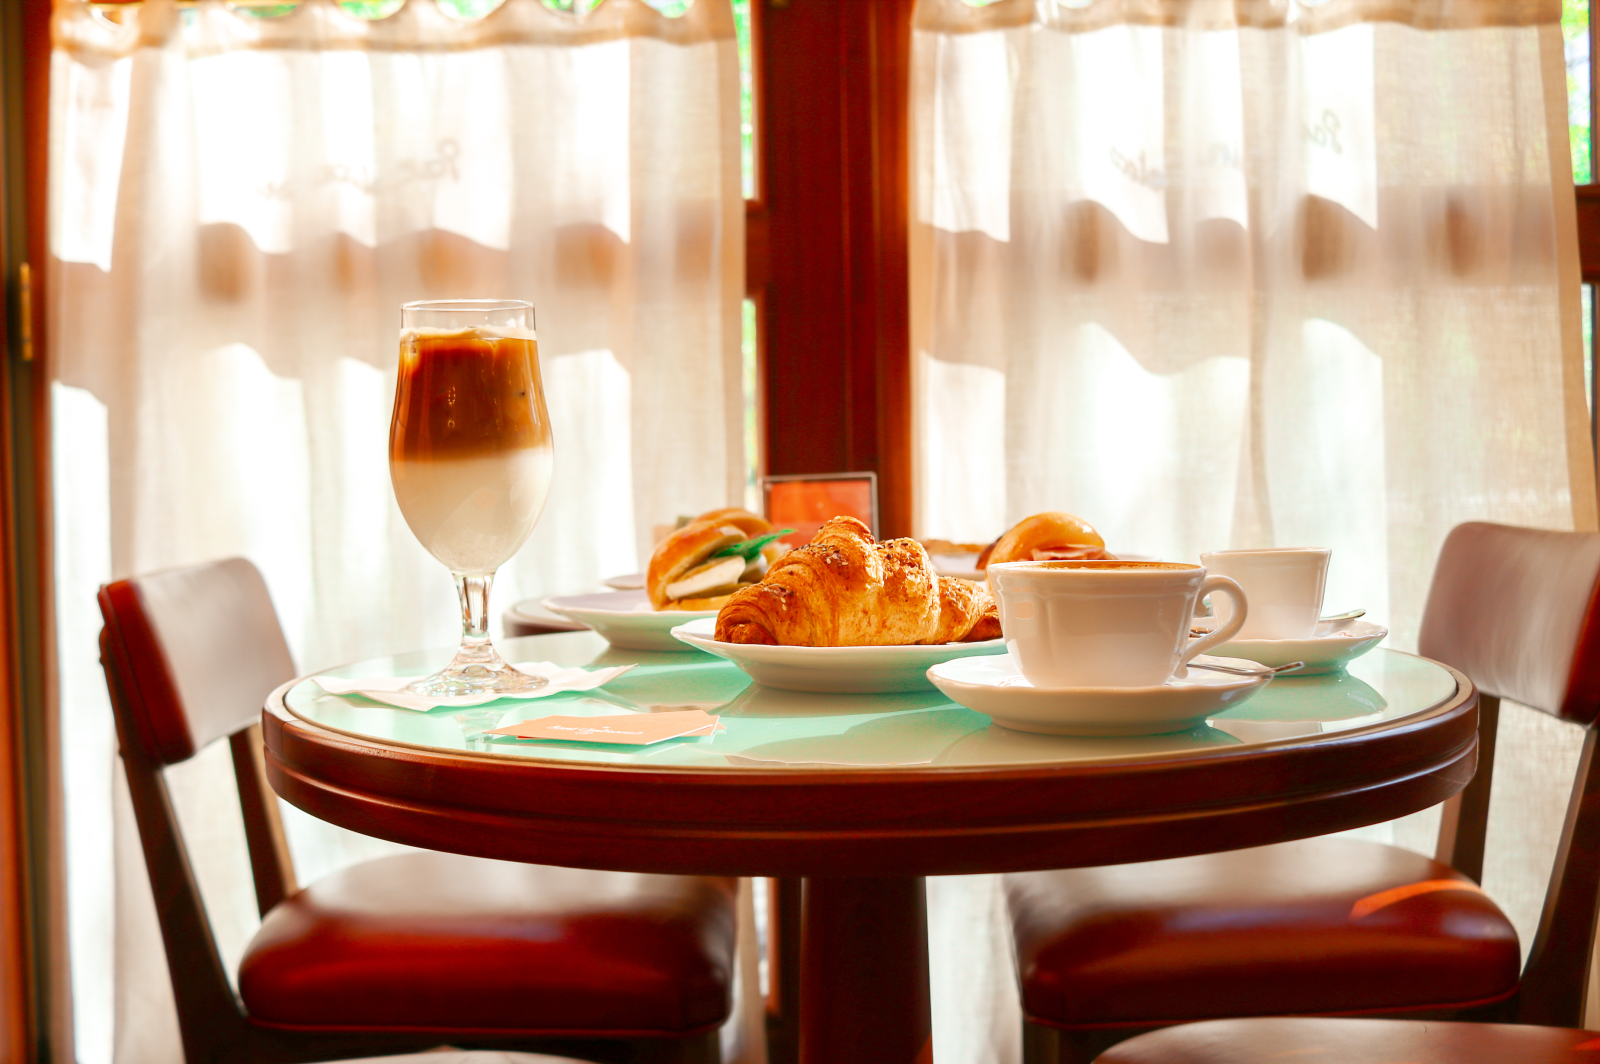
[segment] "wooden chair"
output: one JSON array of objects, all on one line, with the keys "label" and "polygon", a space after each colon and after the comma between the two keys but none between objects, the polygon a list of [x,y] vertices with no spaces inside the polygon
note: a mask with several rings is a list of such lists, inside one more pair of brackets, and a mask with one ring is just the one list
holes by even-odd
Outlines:
[{"label": "wooden chair", "polygon": [[1097,1058],[1101,1064],[1402,1064],[1583,1064],[1600,1058],[1600,1032],[1564,1028],[1502,1024],[1363,1019],[1294,1018],[1261,1018],[1211,1021],[1158,1030],[1121,1043]]},{"label": "wooden chair", "polygon": [[[1168,861],[1008,876],[1007,886],[1024,1000],[1028,1061],[1089,1061],[1097,1051],[1153,1027],[1219,1017],[1377,1014],[1436,1019],[1499,1019],[1577,1027],[1581,1014],[1600,878],[1600,768],[1596,764],[1596,718],[1600,711],[1600,620],[1595,611],[1600,534],[1549,532],[1472,522],[1454,529],[1441,551],[1419,639],[1419,652],[1460,669],[1480,688],[1480,756],[1477,777],[1445,807],[1435,860],[1394,847],[1333,837]],[[1589,729],[1540,926],[1525,970],[1514,928],[1476,883],[1481,877],[1499,703],[1502,696]],[[1102,1059],[1144,1061],[1142,1040]],[[1147,1059],[1244,1061],[1246,1057],[1179,1054]]]},{"label": "wooden chair", "polygon": [[[727,879],[624,874],[512,864],[431,851],[371,860],[297,889],[273,795],[265,784],[260,762],[258,717],[267,694],[296,674],[265,585],[249,561],[233,559],[109,584],[100,590],[103,661],[189,1063],[314,1061],[413,1051],[439,1046],[512,1048],[621,1064],[717,1061],[717,1030],[729,1013],[734,964],[735,882]],[[262,924],[241,961],[236,997],[222,964],[162,773],[224,736],[230,742]]]},{"label": "wooden chair", "polygon": [[767,935],[768,987],[765,1014],[765,1037],[767,1064],[799,1064],[799,1026],[800,1006],[801,934],[804,880],[799,878],[773,878],[768,880],[768,914]]}]

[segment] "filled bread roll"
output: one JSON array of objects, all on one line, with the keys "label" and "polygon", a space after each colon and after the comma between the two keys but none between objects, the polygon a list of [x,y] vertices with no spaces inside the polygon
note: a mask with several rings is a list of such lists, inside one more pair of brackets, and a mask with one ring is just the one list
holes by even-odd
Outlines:
[{"label": "filled bread roll", "polygon": [[[699,516],[695,521],[710,521],[723,525],[729,525],[739,528],[747,537],[754,538],[773,531],[773,525],[763,517],[743,508],[729,507],[708,512]],[[767,565],[792,548],[779,540],[773,540],[760,549]],[[703,609],[708,607],[697,606],[693,609]],[[788,534],[789,529],[784,529],[782,534]]]},{"label": "filled bread roll", "polygon": [[703,513],[694,520],[698,522],[710,522],[720,525],[729,525],[740,529],[746,536],[753,537],[771,531],[772,524],[759,515],[745,509],[736,507],[728,507]]},{"label": "filled bread roll", "polygon": [[790,531],[773,532],[769,523],[746,510],[713,511],[713,519],[698,519],[672,532],[656,546],[647,568],[645,588],[655,610],[689,610],[700,611],[721,609],[736,588],[754,583],[766,573],[772,559],[788,549],[774,541],[777,535]]},{"label": "filled bread roll", "polygon": [[1060,512],[1045,512],[1028,517],[1016,524],[980,555],[975,567],[982,570],[995,563],[1037,560],[1041,558],[1068,558],[1101,559],[1113,557],[1105,549],[1104,541],[1088,523],[1073,515]]},{"label": "filled bread roll", "polygon": [[759,584],[736,591],[718,615],[715,636],[719,641],[750,644],[813,646],[873,646],[969,642],[999,636],[998,612],[990,593],[974,584],[934,573],[922,545],[908,538],[879,544],[856,518],[836,517],[823,525],[810,544],[791,551],[775,562]]},{"label": "filled bread roll", "polygon": [[735,525],[697,520],[673,532],[658,544],[651,557],[646,573],[646,589],[654,609],[701,609],[720,608],[721,602],[716,605],[688,605],[692,601],[705,601],[721,598],[731,593],[745,567],[744,560],[736,556],[725,559],[714,559],[715,552],[749,538]]}]

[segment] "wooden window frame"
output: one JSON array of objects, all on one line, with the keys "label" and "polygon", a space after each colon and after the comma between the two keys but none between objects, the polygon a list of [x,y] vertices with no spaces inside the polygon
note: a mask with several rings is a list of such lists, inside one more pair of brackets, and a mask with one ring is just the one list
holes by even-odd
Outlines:
[{"label": "wooden window frame", "polygon": [[[883,535],[912,534],[911,357],[909,335],[909,68],[913,0],[751,0],[751,38],[757,168],[755,197],[746,203],[747,293],[756,305],[764,474],[797,474],[873,470],[878,476]],[[21,266],[47,263],[45,224],[50,0],[0,4],[0,77],[4,77],[4,232],[0,235],[6,372],[0,374],[0,572],[0,686],[0,1064],[47,1059],[63,1048],[61,966],[49,962],[60,914],[53,914],[52,823],[54,627],[50,582],[49,375],[43,364],[46,272],[34,268],[24,313]],[[1583,280],[1600,285],[1600,187],[1600,182],[1575,188]],[[1595,13],[1590,14],[1590,64],[1599,58]],[[1600,115],[1600,92],[1591,84],[1591,131]],[[23,358],[29,345],[42,357]]]},{"label": "wooden window frame", "polygon": [[50,374],[46,365],[47,183],[51,0],[14,0],[0,5],[0,265],[6,296],[0,303],[3,369],[0,373],[0,656],[0,1064],[47,1061],[71,1056],[70,997],[65,963],[64,860],[59,844],[60,807],[50,464]]},{"label": "wooden window frame", "polygon": [[758,198],[747,202],[747,290],[756,304],[765,474],[833,473],[868,469],[878,475],[882,535],[892,537],[912,534],[911,373],[909,326],[909,93],[912,0],[752,0],[752,29]]}]

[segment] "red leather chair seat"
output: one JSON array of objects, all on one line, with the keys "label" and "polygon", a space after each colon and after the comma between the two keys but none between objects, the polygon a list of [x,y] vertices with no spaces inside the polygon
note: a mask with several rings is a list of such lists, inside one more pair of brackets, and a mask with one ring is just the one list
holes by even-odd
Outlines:
[{"label": "red leather chair seat", "polygon": [[[1346,1012],[1409,1007],[1458,1007],[1508,997],[1519,983],[1520,955],[1516,931],[1494,903],[1451,867],[1398,848],[1347,839],[1319,838],[1248,850],[1146,863],[1011,875],[1007,882],[1025,1009],[1031,1018],[1066,1027],[1177,1021],[1227,1016]],[[1364,898],[1372,912],[1352,912]]]},{"label": "red leather chair seat", "polygon": [[314,883],[273,909],[250,944],[240,967],[239,991],[253,1023],[298,1029],[371,1029],[404,1031],[679,1034],[715,1027],[727,1017],[734,969],[734,880],[544,868],[426,851],[365,862]]},{"label": "red leather chair seat", "polygon": [[1442,1064],[1581,1064],[1600,1061],[1600,1032],[1534,1026],[1365,1019],[1267,1018],[1209,1021],[1152,1032],[1117,1045],[1100,1056],[1096,1064]]}]

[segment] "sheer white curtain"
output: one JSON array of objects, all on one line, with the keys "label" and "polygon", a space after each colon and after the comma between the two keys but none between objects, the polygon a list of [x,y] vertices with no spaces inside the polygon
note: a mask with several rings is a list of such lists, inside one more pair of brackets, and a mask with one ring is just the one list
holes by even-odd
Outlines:
[{"label": "sheer white curtain", "polygon": [[[913,330],[919,534],[984,542],[1029,512],[1062,508],[1093,522],[1112,548],[1186,561],[1212,548],[1317,544],[1334,548],[1327,607],[1363,607],[1393,630],[1392,646],[1411,648],[1437,548],[1452,525],[1474,517],[1551,528],[1596,527],[1558,0],[1169,0],[918,0],[913,49]],[[1569,782],[1574,735],[1508,709],[1508,776],[1498,776],[1487,885],[1530,939]],[[964,1060],[1015,1060],[1014,990],[982,973],[1005,968],[1004,940],[974,935],[952,949],[972,957],[947,1001],[995,999],[997,1011],[948,1028]],[[1425,813],[1368,833],[1430,850],[1430,819]],[[948,888],[968,915],[994,909],[991,880]]]},{"label": "sheer white curtain", "polygon": [[[96,650],[95,585],[112,577],[241,553],[263,569],[301,669],[455,640],[449,576],[415,544],[392,501],[384,455],[401,301],[434,297],[520,297],[535,303],[557,454],[553,495],[532,541],[500,574],[495,612],[523,596],[587,588],[606,575],[636,569],[650,525],[743,498],[739,313],[744,284],[736,48],[729,0],[698,0],[673,18],[638,0],[606,0],[586,15],[556,11],[539,0],[510,0],[481,19],[453,18],[430,0],[412,0],[383,20],[360,19],[329,0],[305,0],[281,17],[249,17],[216,0],[181,9],[171,0],[149,0],[118,26],[80,0],[57,0],[52,95],[52,223],[58,554],[72,948],[79,1060],[91,1064],[176,1060],[176,1028],[147,885],[121,784]],[[234,959],[256,924],[226,755],[212,750],[172,774],[224,951]],[[299,815],[289,823],[302,880],[383,847]]]}]

